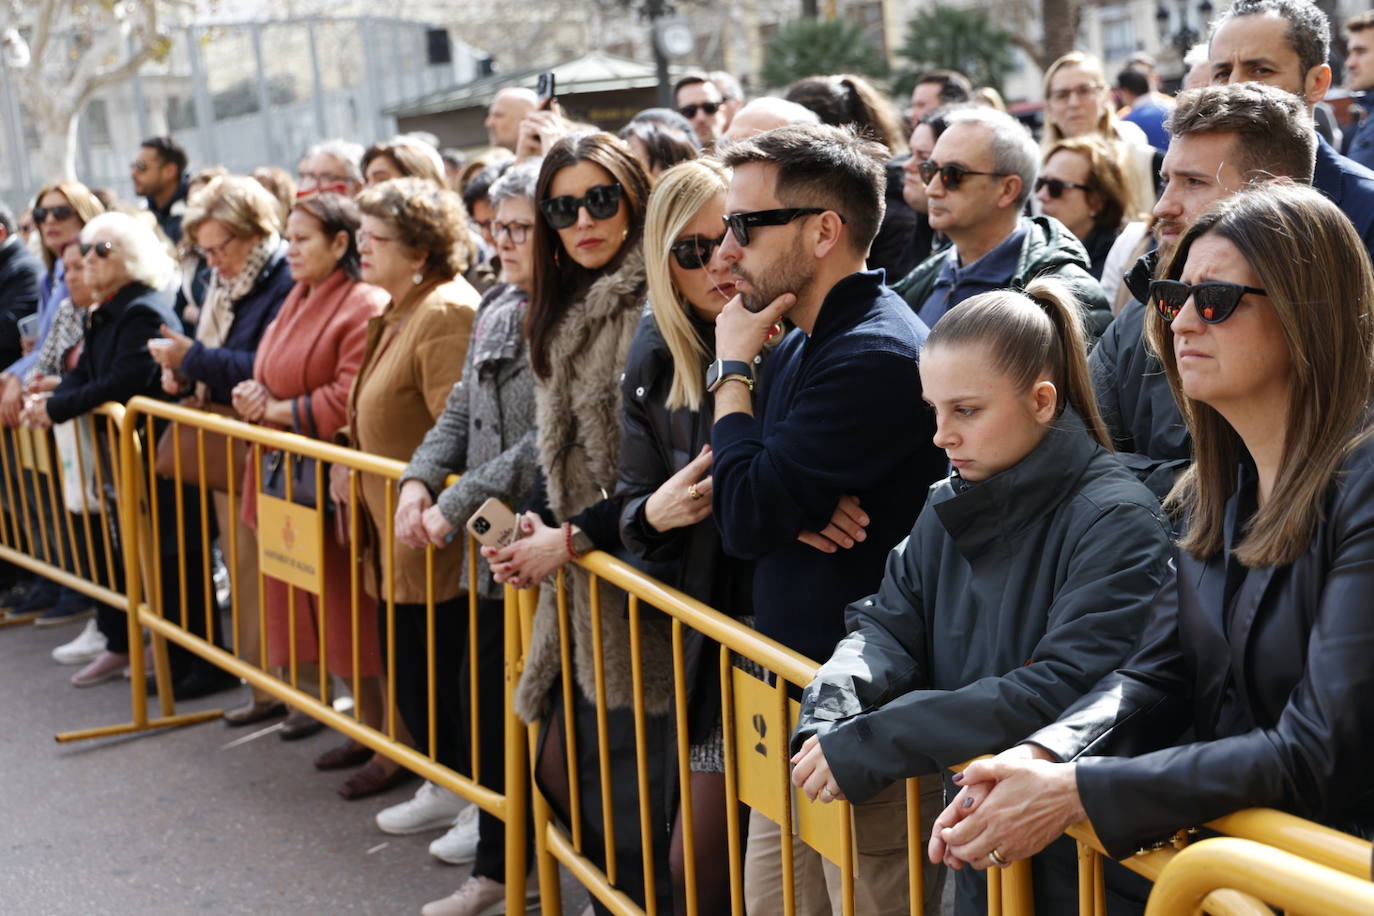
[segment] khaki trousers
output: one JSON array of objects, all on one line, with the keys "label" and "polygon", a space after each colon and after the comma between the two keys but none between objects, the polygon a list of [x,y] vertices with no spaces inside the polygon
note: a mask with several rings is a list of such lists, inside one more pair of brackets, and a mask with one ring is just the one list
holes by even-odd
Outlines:
[{"label": "khaki trousers", "polygon": [[[910,912],[905,784],[899,781],[867,802],[854,804],[855,839],[858,849],[854,888],[856,916],[908,916]],[[780,826],[754,810],[750,816],[744,878],[745,903],[748,916],[783,915],[783,880]],[[842,912],[840,869],[799,840],[793,843],[793,880],[797,916],[837,916]],[[943,785],[938,775],[921,779],[922,854],[924,885],[924,910],[927,916],[939,916],[945,870],[926,861],[924,851],[931,825],[943,806]]]}]

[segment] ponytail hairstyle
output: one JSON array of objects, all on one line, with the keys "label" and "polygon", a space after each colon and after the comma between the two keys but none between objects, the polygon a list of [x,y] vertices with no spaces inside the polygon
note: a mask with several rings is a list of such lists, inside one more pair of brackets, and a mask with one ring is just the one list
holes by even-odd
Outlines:
[{"label": "ponytail hairstyle", "polygon": [[823,123],[833,126],[854,125],[856,131],[866,139],[874,140],[888,147],[891,156],[907,152],[906,136],[896,109],[888,99],[864,78],[851,74],[806,77],[793,83],[784,96],[785,100],[799,104],[816,113]]},{"label": "ponytail hairstyle", "polygon": [[1092,438],[1110,451],[1113,445],[1097,408],[1088,365],[1081,306],[1062,281],[1036,278],[1023,291],[998,290],[974,296],[945,314],[926,339],[925,348],[943,345],[980,345],[986,348],[997,371],[1007,376],[1018,389],[1027,389],[1039,379],[1049,378],[1058,393],[1057,417],[1070,405],[1079,414]]}]

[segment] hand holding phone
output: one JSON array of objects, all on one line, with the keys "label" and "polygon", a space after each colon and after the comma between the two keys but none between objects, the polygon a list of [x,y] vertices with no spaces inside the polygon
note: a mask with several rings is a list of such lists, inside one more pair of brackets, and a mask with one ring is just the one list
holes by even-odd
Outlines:
[{"label": "hand holding phone", "polygon": [[517,515],[499,499],[490,498],[469,518],[465,526],[478,542],[484,546],[500,549],[512,543],[521,536]]}]

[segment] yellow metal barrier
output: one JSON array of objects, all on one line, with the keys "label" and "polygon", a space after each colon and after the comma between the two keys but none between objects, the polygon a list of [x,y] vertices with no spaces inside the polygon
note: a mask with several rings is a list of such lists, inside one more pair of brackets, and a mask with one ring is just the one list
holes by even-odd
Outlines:
[{"label": "yellow metal barrier", "polygon": [[[525,906],[527,779],[525,730],[512,713],[512,693],[517,671],[509,663],[505,666],[503,707],[504,789],[499,792],[481,783],[478,754],[476,591],[469,598],[469,659],[474,673],[472,721],[472,773],[462,774],[437,762],[436,667],[455,661],[435,657],[434,547],[427,548],[426,669],[429,714],[427,754],[399,741],[394,704],[385,731],[363,724],[358,703],[350,716],[338,712],[326,700],[326,613],[319,614],[320,699],[304,691],[298,679],[295,590],[288,590],[289,675],[282,679],[267,670],[268,642],[265,632],[258,659],[246,659],[217,645],[209,636],[217,631],[210,571],[209,492],[204,482],[207,463],[207,436],[221,436],[230,470],[227,498],[230,518],[239,517],[243,468],[234,466],[234,442],[247,443],[250,466],[260,467],[264,449],[281,451],[285,465],[285,494],[279,560],[284,567],[315,566],[322,578],[326,499],[316,499],[314,507],[295,505],[293,462],[314,459],[315,494],[326,494],[325,462],[347,469],[351,505],[359,506],[360,476],[371,475],[386,480],[385,530],[380,533],[386,549],[393,552],[394,489],[404,464],[322,442],[139,396],[129,402],[122,422],[120,503],[123,531],[138,533],[128,539],[124,553],[132,647],[138,647],[144,627],[152,634],[161,716],[149,719],[142,652],[131,651],[133,721],[128,723],[59,735],[61,741],[88,739],[215,718],[219,710],[177,717],[164,642],[171,642],[296,708],[501,819],[506,825],[506,887],[508,912],[521,912]],[[183,455],[176,454],[173,507],[159,506],[158,483],[145,447],[162,425],[197,429],[194,461],[200,483],[186,486]],[[348,543],[354,696],[359,690],[360,564],[361,527],[357,511],[349,512]],[[205,637],[191,632],[185,604],[189,571],[187,554],[198,552],[204,578]],[[395,575],[384,583],[382,628],[388,633],[387,656],[388,697],[395,698]],[[174,507],[177,550],[167,551],[158,512]],[[506,660],[519,658],[520,635],[513,626],[506,626],[503,645]],[[176,562],[177,595],[164,594],[162,562]],[[233,528],[222,534],[228,567],[234,571],[237,547]],[[236,600],[231,602],[229,631],[237,638],[242,625]],[[468,543],[469,579],[476,583],[476,552]],[[200,540],[186,538],[196,519],[189,513],[198,513]],[[266,630],[266,605],[259,603],[259,625]],[[232,594],[247,585],[233,580]],[[264,575],[260,569],[256,586],[262,590]],[[268,497],[258,493],[259,509]]]}]

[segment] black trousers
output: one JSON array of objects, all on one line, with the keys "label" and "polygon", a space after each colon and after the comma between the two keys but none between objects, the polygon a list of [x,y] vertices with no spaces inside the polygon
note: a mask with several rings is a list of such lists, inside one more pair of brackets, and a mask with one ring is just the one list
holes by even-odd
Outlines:
[{"label": "black trousers", "polygon": [[[158,531],[160,562],[158,585],[163,596],[163,613],[166,618],[218,646],[224,647],[217,609],[212,601],[207,622],[205,563],[206,544],[214,537],[213,511],[207,514],[208,533],[201,520],[199,487],[183,484],[181,489],[184,523],[179,536],[177,525],[177,485],[173,480],[159,477],[156,481],[157,511],[155,522]],[[169,657],[173,680],[180,681],[195,668],[213,665],[199,661],[199,657],[175,644],[169,644]]]}]

